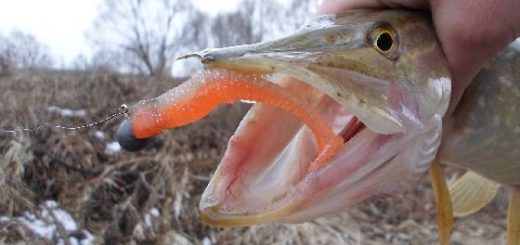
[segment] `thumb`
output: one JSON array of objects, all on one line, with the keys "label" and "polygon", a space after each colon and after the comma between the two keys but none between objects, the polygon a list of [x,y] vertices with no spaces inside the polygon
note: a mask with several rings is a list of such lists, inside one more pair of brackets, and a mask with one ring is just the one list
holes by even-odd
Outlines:
[{"label": "thumb", "polygon": [[483,0],[458,1],[448,0],[439,0],[437,1],[431,1],[431,7],[432,15],[437,34],[447,58],[452,77],[453,91],[450,107],[450,113],[461,98],[463,91],[469,84],[473,78],[489,59],[494,56],[503,49],[519,35],[520,26],[520,1],[514,0],[493,1]]}]

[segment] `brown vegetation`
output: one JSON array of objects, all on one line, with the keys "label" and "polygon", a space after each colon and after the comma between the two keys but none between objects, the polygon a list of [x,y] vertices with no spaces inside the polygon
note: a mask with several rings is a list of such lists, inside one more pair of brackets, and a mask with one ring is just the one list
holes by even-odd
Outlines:
[{"label": "brown vegetation", "polygon": [[[373,198],[347,210],[339,215],[297,225],[274,224],[235,229],[212,228],[200,222],[197,206],[200,196],[225,149],[226,143],[247,108],[246,104],[221,107],[207,118],[192,125],[167,132],[155,139],[147,149],[138,153],[122,153],[111,155],[105,152],[106,144],[112,141],[119,120],[112,120],[99,127],[75,131],[49,129],[34,133],[0,134],[0,217],[0,243],[15,243],[19,242],[53,244],[61,239],[70,244],[65,238],[75,237],[79,240],[86,238],[83,229],[94,235],[94,244],[201,244],[210,240],[213,244],[434,244],[436,240],[435,214],[431,188],[426,178],[411,190],[392,197]],[[79,125],[103,118],[113,112],[122,103],[133,103],[144,98],[156,95],[176,85],[175,81],[167,80],[155,81],[148,78],[71,72],[48,72],[30,73],[26,72],[0,78],[0,128],[29,127],[45,122],[62,125]],[[455,244],[498,244],[504,241],[505,198],[498,199],[475,216],[457,220],[454,236]],[[72,215],[79,227],[72,232],[59,225],[51,238],[42,238],[17,218],[47,207],[41,205],[47,200],[56,200],[60,207]],[[48,106],[86,110],[88,117],[66,118],[47,111]],[[96,131],[105,132],[105,139],[96,137]],[[149,213],[153,208],[161,213],[158,217]],[[47,222],[52,223],[52,216]]]}]

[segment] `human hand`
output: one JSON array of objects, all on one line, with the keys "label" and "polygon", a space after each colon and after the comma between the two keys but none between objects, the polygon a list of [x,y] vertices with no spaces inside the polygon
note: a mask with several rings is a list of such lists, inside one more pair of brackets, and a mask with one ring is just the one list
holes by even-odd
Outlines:
[{"label": "human hand", "polygon": [[350,9],[371,8],[399,8],[423,10],[431,11],[433,22],[442,47],[448,62],[452,77],[452,98],[450,102],[450,108],[448,113],[451,113],[460,99],[464,90],[469,84],[473,78],[489,59],[494,56],[520,35],[520,0],[503,0],[499,1],[481,0],[324,0],[317,14],[328,14]]}]

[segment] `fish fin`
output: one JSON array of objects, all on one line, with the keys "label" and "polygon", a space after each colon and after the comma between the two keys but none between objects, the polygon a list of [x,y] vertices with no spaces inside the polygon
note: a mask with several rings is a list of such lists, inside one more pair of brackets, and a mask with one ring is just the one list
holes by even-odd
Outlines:
[{"label": "fish fin", "polygon": [[520,245],[520,185],[512,188],[508,211],[507,222],[507,237],[508,245]]},{"label": "fish fin", "polygon": [[486,178],[472,171],[469,171],[450,185],[449,190],[452,202],[454,215],[457,217],[465,216],[477,212],[493,200],[499,188],[500,184]]},{"label": "fish fin", "polygon": [[437,212],[437,218],[439,237],[439,244],[443,245],[450,244],[451,236],[451,231],[453,227],[453,214],[451,201],[449,193],[439,161],[435,159],[432,164],[429,170],[429,174],[433,189],[437,206],[436,208]]}]

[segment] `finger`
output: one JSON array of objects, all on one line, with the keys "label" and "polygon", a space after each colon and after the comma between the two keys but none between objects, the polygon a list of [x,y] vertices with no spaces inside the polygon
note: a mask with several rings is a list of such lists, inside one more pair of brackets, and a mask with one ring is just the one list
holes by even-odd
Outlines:
[{"label": "finger", "polygon": [[452,91],[452,100],[450,103],[450,110],[451,112],[460,99],[463,91],[469,84],[478,71],[484,66],[486,62],[509,44],[518,34],[518,25],[520,25],[520,15],[514,13],[520,12],[520,1],[511,0],[501,1],[473,0],[467,1],[440,0],[431,2],[431,8],[435,27],[442,46],[449,64],[452,75],[453,86]]}]

